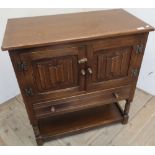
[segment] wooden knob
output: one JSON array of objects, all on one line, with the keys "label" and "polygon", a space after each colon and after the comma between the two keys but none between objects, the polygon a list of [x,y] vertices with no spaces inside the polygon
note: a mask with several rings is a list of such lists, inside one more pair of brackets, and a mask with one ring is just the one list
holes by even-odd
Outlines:
[{"label": "wooden knob", "polygon": [[117,100],[119,96],[117,93],[113,93],[113,95]]},{"label": "wooden knob", "polygon": [[82,69],[81,72],[81,73],[84,77],[86,73],[84,69]]},{"label": "wooden knob", "polygon": [[51,112],[55,112],[55,107],[53,105],[51,108]]},{"label": "wooden knob", "polygon": [[90,67],[87,69],[89,74],[92,74],[93,72],[91,68]]}]

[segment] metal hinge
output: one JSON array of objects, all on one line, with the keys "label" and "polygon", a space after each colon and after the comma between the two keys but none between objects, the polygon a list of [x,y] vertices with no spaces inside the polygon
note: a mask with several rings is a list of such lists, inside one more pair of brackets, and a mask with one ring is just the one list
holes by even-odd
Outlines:
[{"label": "metal hinge", "polygon": [[142,44],[138,45],[136,47],[136,54],[140,54],[144,52],[143,51],[144,45]]},{"label": "metal hinge", "polygon": [[26,96],[32,96],[33,94],[32,89],[30,88],[26,88],[25,91]]},{"label": "metal hinge", "polygon": [[132,72],[132,77],[137,77],[139,73],[139,70],[137,69],[133,69]]},{"label": "metal hinge", "polygon": [[28,64],[24,62],[20,62],[22,63],[18,63],[17,65],[20,71],[24,71],[28,70]]}]

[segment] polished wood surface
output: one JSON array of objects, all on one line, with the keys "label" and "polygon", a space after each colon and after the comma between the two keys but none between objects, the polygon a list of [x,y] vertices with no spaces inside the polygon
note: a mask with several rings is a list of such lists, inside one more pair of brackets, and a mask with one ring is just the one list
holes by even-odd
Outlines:
[{"label": "polished wood surface", "polygon": [[[88,128],[107,124],[116,122],[116,120],[125,124],[128,122],[130,105],[133,99],[147,40],[149,31],[154,29],[150,26],[146,26],[143,30],[139,29],[133,30],[132,28],[140,24],[144,23],[140,20],[119,9],[120,10],[101,11],[86,13],[82,13],[67,15],[61,15],[41,17],[21,19],[14,20],[9,22],[13,24],[14,29],[18,28],[19,32],[13,41],[14,47],[8,48],[10,56],[17,78],[27,111],[31,123],[35,134],[36,140],[38,145],[42,145],[44,140],[61,135],[75,131],[81,131]],[[61,17],[65,21],[64,24],[70,24],[74,27],[74,33],[71,33],[73,27],[70,30],[69,27],[59,30],[60,22]],[[53,23],[58,25],[55,32],[43,25],[34,27],[43,21],[49,26]],[[81,28],[84,21],[86,25],[90,23],[90,28],[87,32],[87,39]],[[22,34],[23,27],[20,23],[30,24],[33,20],[33,26],[28,30],[26,28]],[[43,38],[39,38],[29,33],[33,31],[35,33],[45,34]],[[10,32],[10,38],[7,30],[4,39],[4,43],[7,43],[6,38],[9,37],[8,42],[14,33]],[[124,108],[123,108],[117,103],[122,100],[125,101]],[[26,32],[27,37],[20,38],[20,46],[16,44],[20,36],[25,36]],[[64,19],[71,19],[76,17],[77,24],[75,25],[74,20],[70,21]],[[113,18],[121,20],[116,25]],[[74,35],[74,39],[68,38],[70,34]],[[100,36],[96,36],[96,32],[100,32]],[[49,20],[49,25],[44,21]],[[57,45],[52,45],[53,43],[57,43]],[[61,32],[65,29],[65,33]],[[59,38],[59,36],[63,36],[63,38]],[[50,35],[53,33],[57,35]],[[81,15],[83,18],[80,20]],[[58,39],[64,39],[62,41]]]},{"label": "polished wood surface", "polygon": [[50,16],[34,17],[14,19],[9,19],[7,25],[4,39],[2,47],[2,50],[8,50],[24,48],[40,46],[45,45],[51,45],[61,43],[89,40],[99,38],[129,34],[141,33],[151,31],[154,29],[151,26],[137,18],[125,11],[121,9],[117,9],[113,10],[96,11],[81,13],[77,13],[62,15],[54,15]]}]

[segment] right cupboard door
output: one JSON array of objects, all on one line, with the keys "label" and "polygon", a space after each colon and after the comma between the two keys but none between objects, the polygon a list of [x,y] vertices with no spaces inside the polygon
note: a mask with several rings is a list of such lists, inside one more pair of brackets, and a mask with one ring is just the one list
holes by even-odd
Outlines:
[{"label": "right cupboard door", "polygon": [[87,52],[88,56],[87,77],[87,90],[91,90],[106,89],[116,87],[123,85],[128,84],[133,81],[136,81],[138,76],[144,51],[146,40],[146,36],[141,37],[139,36],[132,36],[126,37],[128,36],[124,37],[121,37],[112,39],[97,41],[93,42],[89,47]]}]

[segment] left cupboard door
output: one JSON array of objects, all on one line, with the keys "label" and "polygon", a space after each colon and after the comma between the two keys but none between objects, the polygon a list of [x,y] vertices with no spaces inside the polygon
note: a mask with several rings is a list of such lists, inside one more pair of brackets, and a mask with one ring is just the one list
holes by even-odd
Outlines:
[{"label": "left cupboard door", "polygon": [[53,100],[69,97],[80,94],[85,90],[85,75],[82,71],[86,70],[85,69],[85,65],[86,61],[80,61],[83,60],[88,60],[86,59],[85,50],[85,46],[73,47],[68,46],[70,47],[42,48],[25,50],[21,52],[19,50],[20,63],[18,64],[20,69],[23,73],[23,77],[22,77],[26,84],[24,89],[25,95],[30,98],[31,101],[34,102]]}]

